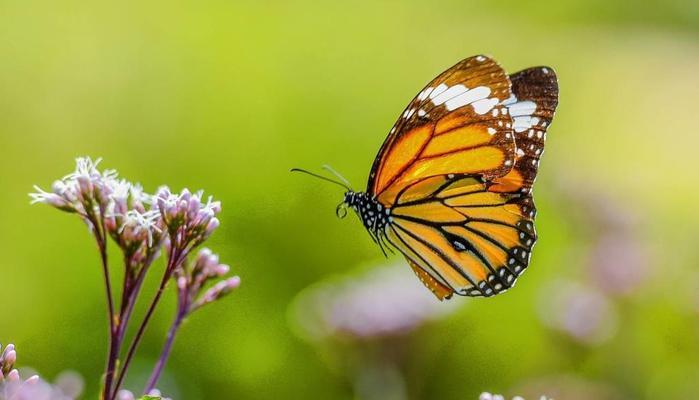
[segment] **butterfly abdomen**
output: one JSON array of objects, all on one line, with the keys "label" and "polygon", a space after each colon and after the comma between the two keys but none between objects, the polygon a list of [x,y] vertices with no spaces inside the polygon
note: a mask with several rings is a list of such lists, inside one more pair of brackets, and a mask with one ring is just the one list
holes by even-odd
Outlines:
[{"label": "butterfly abdomen", "polygon": [[390,208],[386,208],[374,198],[363,192],[354,192],[350,191],[345,194],[344,202],[357,213],[366,229],[373,233],[383,231],[386,226],[391,220]]}]

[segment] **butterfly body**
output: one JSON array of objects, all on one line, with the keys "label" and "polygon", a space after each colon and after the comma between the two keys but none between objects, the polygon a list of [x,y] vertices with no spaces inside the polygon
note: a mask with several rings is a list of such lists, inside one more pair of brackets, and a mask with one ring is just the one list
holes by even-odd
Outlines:
[{"label": "butterfly body", "polygon": [[356,212],[365,227],[371,233],[373,237],[383,237],[385,230],[391,219],[390,214],[390,209],[379,202],[373,197],[364,192],[360,192],[348,191],[345,195],[343,203]]},{"label": "butterfly body", "polygon": [[529,264],[532,249],[537,239],[534,223],[536,211],[532,196],[532,186],[537,173],[547,131],[558,103],[558,85],[555,73],[548,67],[534,67],[509,75],[492,59],[481,55],[464,59],[435,78],[410,102],[390,131],[373,164],[365,193],[348,190],[342,202],[355,211],[372,237],[381,247],[395,248],[402,253],[417,276],[441,301],[454,295],[491,297],[508,290]]}]

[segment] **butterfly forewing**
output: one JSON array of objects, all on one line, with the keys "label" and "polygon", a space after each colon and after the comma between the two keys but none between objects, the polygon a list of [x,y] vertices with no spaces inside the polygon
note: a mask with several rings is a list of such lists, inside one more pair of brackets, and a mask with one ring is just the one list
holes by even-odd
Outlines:
[{"label": "butterfly forewing", "polygon": [[400,116],[378,154],[369,178],[368,192],[377,197],[382,204],[389,206],[394,202],[399,192],[408,186],[432,176],[455,174],[472,174],[492,178],[505,175],[514,165],[515,149],[511,117],[502,102],[511,97],[510,80],[502,68],[493,60],[484,56],[475,56],[462,61],[440,75],[419,92]]},{"label": "butterfly forewing", "polygon": [[557,78],[553,70],[547,67],[535,67],[521,71],[510,76],[512,84],[512,97],[504,102],[513,120],[513,127],[516,145],[515,158],[515,167],[506,175],[494,180],[494,185],[489,189],[495,191],[509,192],[518,191],[525,193],[530,192],[538,171],[539,161],[544,149],[544,144],[546,137],[546,132],[552,121],[558,102],[558,87]]}]

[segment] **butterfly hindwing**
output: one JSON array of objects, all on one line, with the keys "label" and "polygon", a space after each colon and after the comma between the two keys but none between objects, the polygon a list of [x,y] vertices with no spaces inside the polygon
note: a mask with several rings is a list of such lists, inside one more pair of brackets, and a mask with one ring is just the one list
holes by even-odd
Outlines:
[{"label": "butterfly hindwing", "polygon": [[522,209],[520,204],[523,194],[489,192],[482,178],[470,176],[456,176],[443,182],[439,188],[422,199],[398,203],[392,210],[392,222],[387,238],[415,264],[424,270],[439,285],[449,288],[458,294],[472,296],[489,296],[503,292],[514,285],[516,279],[528,265],[531,249],[536,240],[533,221]]}]

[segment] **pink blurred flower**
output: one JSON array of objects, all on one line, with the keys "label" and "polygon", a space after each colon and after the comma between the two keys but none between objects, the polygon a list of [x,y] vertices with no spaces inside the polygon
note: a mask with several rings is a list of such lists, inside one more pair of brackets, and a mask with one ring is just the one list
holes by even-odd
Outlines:
[{"label": "pink blurred flower", "polygon": [[369,338],[404,334],[429,321],[438,319],[453,312],[459,304],[455,302],[440,302],[410,273],[404,263],[373,268],[357,276],[351,276],[309,287],[297,297],[292,310],[300,326],[307,335],[313,338],[321,338],[333,335],[348,335],[358,338]]},{"label": "pink blurred flower", "polygon": [[[479,400],[506,400],[506,399],[503,395],[497,394],[492,394],[488,392],[484,392],[479,396]],[[540,400],[554,400],[551,398],[549,398],[545,396],[541,396],[537,399]],[[511,400],[525,400],[523,397],[519,396],[515,396],[511,398],[513,399]]]},{"label": "pink blurred flower", "polygon": [[[131,391],[122,389],[117,393],[116,400],[136,400],[137,398]],[[147,394],[150,396],[154,396],[159,398],[162,400],[173,400],[166,397],[162,397],[161,393],[158,389],[154,389]]]},{"label": "pink blurred flower", "polygon": [[577,282],[561,281],[553,281],[541,294],[539,312],[543,322],[550,327],[566,334],[575,340],[588,345],[595,345],[603,343],[612,337],[616,333],[617,325],[617,316],[613,304],[600,292]]},{"label": "pink blurred flower", "polygon": [[[0,400],[72,400],[78,398],[82,392],[83,388],[82,378],[78,374],[71,372],[65,372],[59,375],[54,385],[48,383],[40,379],[38,375],[32,375],[26,379],[22,379],[18,370],[13,368],[17,358],[17,354],[14,345],[8,344],[0,354]],[[0,344],[0,351],[2,347]]]},{"label": "pink blurred flower", "polygon": [[632,294],[647,278],[649,270],[648,252],[645,246],[636,239],[632,232],[617,231],[604,234],[598,238],[589,253],[588,266],[587,272],[594,284],[607,294],[624,296]]}]

